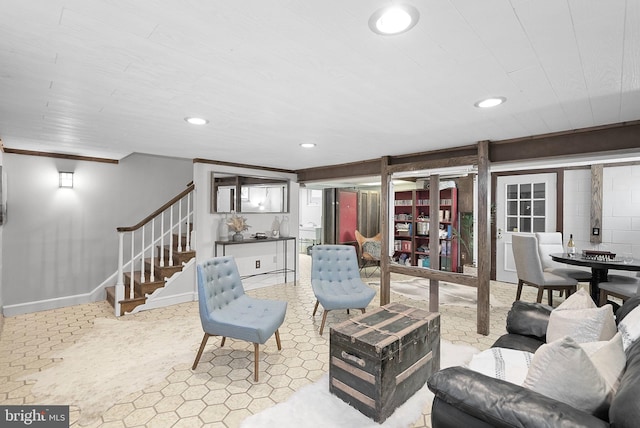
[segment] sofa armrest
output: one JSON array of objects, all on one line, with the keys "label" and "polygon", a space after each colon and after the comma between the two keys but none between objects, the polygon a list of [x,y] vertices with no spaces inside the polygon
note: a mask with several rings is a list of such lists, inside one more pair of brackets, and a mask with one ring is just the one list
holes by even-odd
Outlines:
[{"label": "sofa armrest", "polygon": [[530,352],[531,353],[535,353],[539,347],[545,343],[543,340],[530,336],[526,336],[524,335],[507,333],[497,339],[492,346],[494,348],[504,348]]},{"label": "sofa armrest", "polygon": [[546,305],[535,303],[519,301],[515,301],[507,316],[506,328],[509,333],[535,337],[544,342],[545,341],[547,328],[552,308]]},{"label": "sofa armrest", "polygon": [[428,387],[435,394],[436,398],[442,400],[455,408],[492,426],[503,427],[608,427],[608,423],[587,413],[536,392],[508,382],[492,378],[460,366],[445,369],[435,373],[428,379]]}]

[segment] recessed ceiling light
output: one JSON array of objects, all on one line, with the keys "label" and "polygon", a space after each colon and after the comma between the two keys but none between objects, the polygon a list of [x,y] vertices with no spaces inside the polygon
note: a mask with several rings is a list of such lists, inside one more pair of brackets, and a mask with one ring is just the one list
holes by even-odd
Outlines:
[{"label": "recessed ceiling light", "polygon": [[299,145],[303,148],[312,148],[316,146],[316,144],[314,143],[302,143]]},{"label": "recessed ceiling light", "polygon": [[208,123],[208,120],[202,118],[194,117],[186,117],[184,120],[189,123],[195,125],[204,125]]},{"label": "recessed ceiling light", "polygon": [[477,102],[473,105],[480,108],[488,108],[497,106],[507,101],[505,97],[492,97]]},{"label": "recessed ceiling light", "polygon": [[394,5],[394,6],[382,8],[373,13],[369,20],[369,26],[372,31],[378,34],[385,35],[394,35],[403,33],[414,27],[417,23],[419,18],[419,12],[415,7],[408,5]]}]

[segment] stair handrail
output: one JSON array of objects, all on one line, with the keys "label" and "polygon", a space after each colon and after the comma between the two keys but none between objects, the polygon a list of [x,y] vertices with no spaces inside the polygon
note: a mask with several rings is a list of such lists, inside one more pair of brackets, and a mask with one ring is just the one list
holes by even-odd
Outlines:
[{"label": "stair handrail", "polygon": [[[145,283],[145,254],[150,249],[150,281],[155,281],[154,264],[154,247],[160,241],[160,247],[164,249],[164,239],[168,234],[169,242],[169,256],[168,261],[169,265],[173,265],[173,231],[178,228],[178,251],[182,251],[182,224],[186,223],[186,250],[190,251],[191,240],[190,235],[190,227],[194,202],[191,197],[195,186],[192,181],[184,190],[133,226],[115,228],[119,234],[118,253],[118,268],[115,289],[115,316],[121,316],[120,301],[125,298],[124,271],[124,266],[130,266],[131,270],[129,298],[134,298],[134,276],[136,260],[140,259],[140,281]],[[128,232],[131,236],[131,259],[125,263],[124,258],[124,237]],[[136,253],[135,248],[135,233],[141,229],[140,251]],[[151,223],[150,243],[145,244],[145,227]],[[165,213],[169,209],[169,227],[164,231]],[[157,237],[155,231],[156,220],[160,216],[160,231]],[[185,197],[187,208],[184,216],[182,212],[182,202]],[[178,211],[177,219],[174,223],[175,205]],[[164,254],[160,258],[160,266],[164,266]]]}]

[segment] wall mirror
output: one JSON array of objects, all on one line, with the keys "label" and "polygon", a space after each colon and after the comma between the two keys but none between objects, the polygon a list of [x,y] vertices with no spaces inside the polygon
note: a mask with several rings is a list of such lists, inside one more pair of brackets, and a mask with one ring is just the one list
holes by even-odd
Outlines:
[{"label": "wall mirror", "polygon": [[284,213],[289,212],[289,181],[265,177],[245,176],[236,176],[212,173],[212,213],[242,212],[247,213]]}]

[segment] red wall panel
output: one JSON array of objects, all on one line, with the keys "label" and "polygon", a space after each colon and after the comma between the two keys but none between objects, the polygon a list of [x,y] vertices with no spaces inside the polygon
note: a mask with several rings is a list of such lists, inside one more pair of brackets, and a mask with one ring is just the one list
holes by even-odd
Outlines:
[{"label": "red wall panel", "polygon": [[355,242],[355,231],[357,227],[357,192],[340,190],[339,193],[339,233],[338,235],[339,243]]}]

